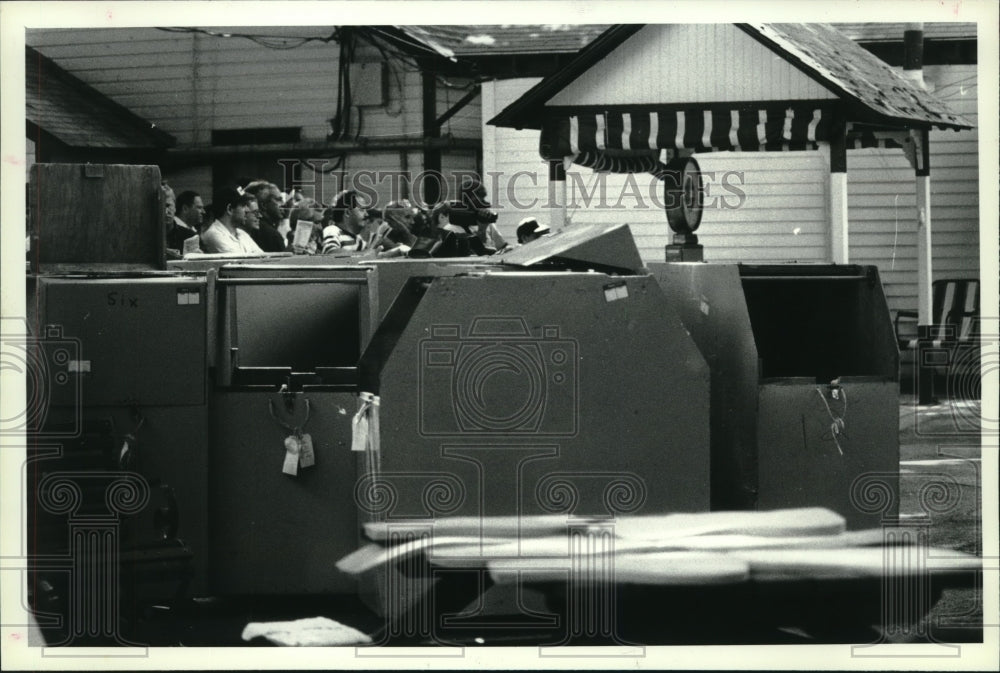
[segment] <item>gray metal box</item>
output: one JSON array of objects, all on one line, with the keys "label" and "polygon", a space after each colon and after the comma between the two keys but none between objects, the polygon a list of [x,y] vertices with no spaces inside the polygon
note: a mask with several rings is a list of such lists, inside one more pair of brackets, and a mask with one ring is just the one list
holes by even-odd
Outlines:
[{"label": "gray metal box", "polygon": [[[851,528],[877,526],[898,513],[898,356],[890,316],[875,267],[832,265],[787,265],[757,266],[692,263],[658,263],[649,266],[708,362],[711,372],[712,509],[772,509],[785,507],[826,506],[843,515]],[[879,488],[885,493],[885,507],[873,510],[863,497],[864,489]]]},{"label": "gray metal box", "polygon": [[[73,367],[82,384],[82,405],[200,405],[205,403],[206,359],[206,284],[204,278],[186,277],[140,276],[136,277],[41,277],[38,281],[42,308],[39,319],[46,325],[62,326],[62,335],[80,340],[80,361]],[[55,398],[53,404],[70,403]]]},{"label": "gray metal box", "polygon": [[391,507],[377,515],[385,517],[562,513],[605,517],[624,512],[704,511],[708,509],[708,371],[703,359],[654,280],[649,277],[614,277],[596,273],[488,272],[464,276],[414,279],[403,288],[366,350],[360,364],[362,390],[380,394],[380,480],[396,495]]}]

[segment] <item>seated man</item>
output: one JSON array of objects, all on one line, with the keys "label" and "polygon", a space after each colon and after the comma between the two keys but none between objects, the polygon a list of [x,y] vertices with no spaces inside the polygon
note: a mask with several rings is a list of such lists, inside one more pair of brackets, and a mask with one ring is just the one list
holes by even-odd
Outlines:
[{"label": "seated man", "polygon": [[256,199],[260,213],[259,225],[249,233],[261,249],[267,252],[283,252],[286,248],[285,241],[282,235],[278,230],[281,225],[282,219],[281,207],[284,202],[280,190],[275,184],[262,180],[256,180],[245,186],[244,193],[253,195]]},{"label": "seated man", "polygon": [[492,250],[486,249],[479,237],[467,227],[455,223],[452,218],[456,211],[454,202],[443,202],[435,205],[431,212],[431,224],[435,229],[437,238],[429,248],[424,244],[424,238],[417,242],[410,254],[411,257],[457,257],[474,256],[491,254]]},{"label": "seated man", "polygon": [[254,198],[247,202],[244,223],[239,227],[253,238],[255,233],[260,230],[261,222],[261,214],[258,203]]},{"label": "seated man", "polygon": [[201,235],[202,249],[208,253],[225,253],[264,254],[262,250],[242,227],[246,226],[246,211],[254,197],[248,194],[240,195],[235,189],[227,187],[217,190],[213,197],[213,207],[215,211],[216,219]]},{"label": "seated man", "polygon": [[340,250],[362,251],[368,248],[368,238],[364,235],[368,215],[366,205],[358,192],[353,190],[346,190],[337,195],[334,206],[324,213],[323,228],[323,242],[322,253],[326,254]]},{"label": "seated man", "polygon": [[475,254],[490,254],[505,248],[509,245],[500,233],[495,224],[498,218],[497,212],[493,210],[487,196],[486,190],[478,178],[473,176],[465,176],[460,189],[460,199],[456,202],[452,202],[452,223],[462,226],[474,233],[483,245],[484,251]]},{"label": "seated man", "polygon": [[163,180],[160,186],[164,201],[163,224],[163,231],[166,242],[166,255],[167,259],[176,259],[180,258],[180,249],[172,247],[170,244],[169,233],[174,225],[176,209],[176,200],[175,195],[171,187]]},{"label": "seated man", "polygon": [[184,251],[184,241],[193,236],[198,236],[205,212],[201,197],[198,193],[189,190],[181,193],[176,200],[176,213],[174,217],[174,225],[167,233],[167,248]]},{"label": "seated man", "polygon": [[407,199],[390,202],[382,212],[382,222],[377,228],[370,242],[370,247],[378,251],[380,256],[406,255],[418,238],[414,233],[415,223],[415,216],[418,211]]}]

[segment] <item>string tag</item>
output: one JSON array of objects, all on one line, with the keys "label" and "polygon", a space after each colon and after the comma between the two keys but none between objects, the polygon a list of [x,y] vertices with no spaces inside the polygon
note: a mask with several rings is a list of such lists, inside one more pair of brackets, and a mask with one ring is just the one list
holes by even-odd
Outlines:
[{"label": "string tag", "polygon": [[362,392],[359,397],[363,404],[354,416],[352,420],[352,451],[357,452],[363,452],[367,450],[369,443],[369,415],[376,398],[372,393]]},{"label": "string tag", "polygon": [[310,434],[306,433],[299,433],[297,437],[299,441],[300,449],[300,466],[303,468],[312,467],[315,463],[315,459],[313,445]]},{"label": "string tag", "polygon": [[[286,453],[283,465],[283,473],[296,476],[301,459],[303,467],[313,466],[315,460],[311,437],[301,432],[302,427],[309,421],[311,410],[310,400],[304,397],[305,413],[305,418],[301,426],[293,427],[279,418],[276,413],[273,400],[268,400],[269,412],[276,423],[290,433],[284,440]],[[281,392],[286,391],[285,386]]]},{"label": "string tag", "polygon": [[830,436],[840,456],[844,456],[844,452],[840,440],[841,437],[847,438],[845,418],[847,409],[847,390],[839,388],[839,378],[833,380],[831,383],[830,395],[833,400],[837,400],[843,397],[843,410],[839,416],[834,413],[823,392],[820,388],[816,388],[816,392],[818,393],[831,420],[830,431]]},{"label": "string tag", "polygon": [[294,435],[290,435],[284,439],[284,445],[286,449],[286,453],[282,470],[285,475],[297,476],[301,445],[299,438]]}]

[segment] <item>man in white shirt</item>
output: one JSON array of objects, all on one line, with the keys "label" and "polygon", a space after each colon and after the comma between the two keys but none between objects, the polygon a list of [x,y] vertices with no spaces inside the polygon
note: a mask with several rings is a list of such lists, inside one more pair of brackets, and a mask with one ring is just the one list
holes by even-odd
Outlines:
[{"label": "man in white shirt", "polygon": [[207,253],[264,254],[262,249],[256,244],[244,228],[246,224],[246,213],[250,202],[255,200],[253,196],[239,194],[235,189],[227,187],[218,190],[213,196],[213,209],[217,218],[201,235],[202,249]]}]

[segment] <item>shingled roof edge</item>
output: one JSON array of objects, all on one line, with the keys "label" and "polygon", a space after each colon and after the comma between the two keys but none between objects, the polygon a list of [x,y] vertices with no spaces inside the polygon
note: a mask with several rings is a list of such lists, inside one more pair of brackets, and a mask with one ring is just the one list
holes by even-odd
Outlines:
[{"label": "shingled roof edge", "polygon": [[[972,128],[972,124],[964,123],[959,124],[899,115],[888,115],[871,107],[864,99],[842,86],[832,78],[823,75],[795,54],[762,33],[757,27],[747,23],[740,23],[735,25],[767,48],[781,56],[791,65],[815,81],[839,96],[843,100],[869,112],[870,119],[881,122],[892,121],[902,121],[909,122],[917,127],[929,128],[934,126],[959,130]],[[900,83],[905,86],[910,86],[903,78],[899,77]],[[886,64],[887,71],[898,77],[896,73]],[[958,115],[952,115],[959,119],[963,119]]]},{"label": "shingled roof edge", "polygon": [[559,91],[626,40],[640,30],[646,24],[615,24],[582,49],[577,54],[566,66],[545,78],[487,122],[488,125],[539,129],[541,125],[536,120],[522,121],[520,116],[537,106],[543,104]]},{"label": "shingled roof edge", "polygon": [[[107,106],[135,123],[137,129],[141,128],[143,132],[149,135],[154,146],[166,149],[176,146],[176,138],[169,133],[158,128],[125,106],[117,102],[81,80],[61,67],[52,59],[46,56],[36,49],[26,45],[25,50],[26,63],[31,59],[36,59],[44,71],[50,75],[57,77],[67,85],[76,89],[82,94]],[[43,130],[45,126],[39,125]],[[26,82],[26,87],[31,85]]]}]

